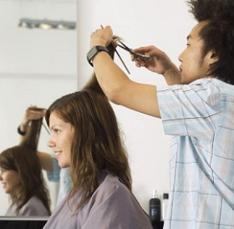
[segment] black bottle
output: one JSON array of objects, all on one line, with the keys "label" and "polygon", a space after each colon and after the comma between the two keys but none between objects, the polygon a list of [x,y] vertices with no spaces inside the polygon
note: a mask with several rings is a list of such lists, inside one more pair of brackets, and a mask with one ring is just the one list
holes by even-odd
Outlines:
[{"label": "black bottle", "polygon": [[154,197],[150,199],[149,204],[149,214],[151,222],[153,225],[157,222],[160,222],[161,216],[161,202],[157,195],[157,192],[155,191],[153,196]]}]

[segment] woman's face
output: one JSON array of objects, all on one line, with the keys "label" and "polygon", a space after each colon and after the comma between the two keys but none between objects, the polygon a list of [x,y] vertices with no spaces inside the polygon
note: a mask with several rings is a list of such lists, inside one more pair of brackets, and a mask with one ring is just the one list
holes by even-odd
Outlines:
[{"label": "woman's face", "polygon": [[15,192],[20,185],[20,179],[18,173],[14,170],[10,170],[0,169],[0,181],[2,185],[5,192],[9,194]]},{"label": "woman's face", "polygon": [[57,112],[52,112],[49,119],[51,134],[51,136],[48,144],[54,152],[58,161],[60,167],[62,168],[69,167],[71,164],[71,151],[74,134],[74,130],[73,126],[69,123],[68,122],[64,122],[56,113]]}]

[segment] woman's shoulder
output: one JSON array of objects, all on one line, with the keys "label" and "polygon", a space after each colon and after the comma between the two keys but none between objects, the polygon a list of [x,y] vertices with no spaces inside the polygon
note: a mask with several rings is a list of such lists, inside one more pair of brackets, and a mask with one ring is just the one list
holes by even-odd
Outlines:
[{"label": "woman's shoulder", "polygon": [[93,205],[98,206],[116,202],[116,204],[120,203],[121,202],[125,202],[126,206],[129,202],[135,202],[135,199],[132,194],[126,186],[121,182],[120,181],[118,177],[111,174],[107,173],[104,177],[102,181],[100,183],[98,187],[93,194],[89,202]]},{"label": "woman's shoulder", "polygon": [[106,194],[104,195],[109,195],[113,194],[117,192],[120,192],[129,193],[129,191],[125,185],[120,181],[118,177],[113,175],[109,173],[106,173],[104,176],[104,177],[100,183],[99,187],[97,188],[95,192],[98,194],[99,193]]},{"label": "woman's shoulder", "polygon": [[110,174],[107,174],[97,189],[94,193],[87,207],[87,219],[85,220],[87,225],[95,225],[93,224],[102,225],[96,228],[113,228],[113,224],[117,228],[124,228],[147,229],[152,228],[148,217],[134,196],[123,183],[120,182],[119,178]]},{"label": "woman's shoulder", "polygon": [[20,210],[20,215],[29,216],[49,216],[49,212],[48,211],[40,199],[35,196],[34,196],[30,198]]}]

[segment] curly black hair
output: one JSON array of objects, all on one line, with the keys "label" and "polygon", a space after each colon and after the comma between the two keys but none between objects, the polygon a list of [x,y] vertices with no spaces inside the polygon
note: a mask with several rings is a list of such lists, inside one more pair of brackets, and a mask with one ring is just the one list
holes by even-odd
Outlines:
[{"label": "curly black hair", "polygon": [[198,22],[205,21],[210,22],[202,28],[199,35],[204,42],[204,47],[203,51],[204,55],[209,51],[213,50],[217,57],[218,57],[218,61],[211,66],[210,72],[213,76],[218,78],[228,83],[234,84],[234,0],[189,0],[187,2],[190,7],[190,11]]}]

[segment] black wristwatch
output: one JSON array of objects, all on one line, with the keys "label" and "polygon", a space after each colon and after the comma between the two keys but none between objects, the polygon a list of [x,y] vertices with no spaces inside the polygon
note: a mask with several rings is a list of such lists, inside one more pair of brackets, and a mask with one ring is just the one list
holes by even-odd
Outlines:
[{"label": "black wristwatch", "polygon": [[109,55],[109,51],[106,47],[102,46],[95,46],[91,48],[87,54],[87,59],[90,65],[93,66],[93,63],[92,62],[94,58],[98,53],[103,51],[108,53]]},{"label": "black wristwatch", "polygon": [[22,131],[20,127],[20,124],[17,128],[18,135],[19,133],[21,136],[25,136],[26,135],[26,131]]}]

